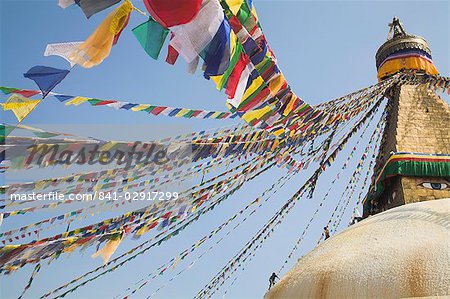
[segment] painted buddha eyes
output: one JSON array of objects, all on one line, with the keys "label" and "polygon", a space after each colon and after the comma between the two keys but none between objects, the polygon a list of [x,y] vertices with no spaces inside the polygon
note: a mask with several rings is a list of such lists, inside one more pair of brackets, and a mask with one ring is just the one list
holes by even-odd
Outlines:
[{"label": "painted buddha eyes", "polygon": [[428,182],[424,182],[418,185],[428,189],[437,190],[444,190],[449,188],[449,184],[448,183],[444,183]]}]

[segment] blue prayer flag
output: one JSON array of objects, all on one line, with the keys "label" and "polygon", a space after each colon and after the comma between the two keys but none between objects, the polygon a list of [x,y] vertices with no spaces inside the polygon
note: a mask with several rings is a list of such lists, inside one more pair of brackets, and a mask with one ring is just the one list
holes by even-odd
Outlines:
[{"label": "blue prayer flag", "polygon": [[24,77],[28,78],[34,81],[42,92],[44,99],[51,90],[65,78],[70,71],[68,70],[64,70],[50,67],[42,66],[33,66],[28,72],[24,74]]}]

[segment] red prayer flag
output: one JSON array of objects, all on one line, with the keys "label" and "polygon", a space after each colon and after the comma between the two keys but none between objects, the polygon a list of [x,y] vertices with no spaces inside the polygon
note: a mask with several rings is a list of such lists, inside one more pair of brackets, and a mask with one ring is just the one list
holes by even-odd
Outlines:
[{"label": "red prayer flag", "polygon": [[247,54],[242,53],[239,59],[231,73],[228,79],[226,90],[226,94],[227,94],[229,98],[233,98],[235,95],[236,89],[239,83],[242,73],[246,67],[248,63],[248,59],[246,55]]},{"label": "red prayer flag", "polygon": [[[172,65],[174,65],[176,61],[177,60],[179,55],[178,51],[169,44],[168,49],[167,57],[166,58],[166,62]],[[171,39],[175,36],[174,35],[172,32],[171,35],[170,39]]]},{"label": "red prayer flag", "polygon": [[105,101],[101,101],[95,104],[95,106],[107,105],[108,104],[117,102],[118,101],[110,100],[103,100]]},{"label": "red prayer flag", "polygon": [[155,107],[151,112],[151,114],[156,115],[158,115],[168,107]]},{"label": "red prayer flag", "polygon": [[28,98],[40,93],[39,91],[33,90],[15,90],[17,91],[13,91],[13,93],[20,94],[23,96]]},{"label": "red prayer flag", "polygon": [[203,111],[201,110],[196,110],[192,115],[192,117],[196,117],[198,115]]}]

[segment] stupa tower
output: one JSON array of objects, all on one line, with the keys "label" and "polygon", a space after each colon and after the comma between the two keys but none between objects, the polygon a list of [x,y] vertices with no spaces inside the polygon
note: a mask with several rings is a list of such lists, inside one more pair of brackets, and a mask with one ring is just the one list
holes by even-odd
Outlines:
[{"label": "stupa tower", "polygon": [[[403,85],[392,90],[389,96],[388,111],[388,119],[376,165],[371,189],[364,203],[364,217],[401,205],[419,201],[431,200],[450,197],[449,169],[450,141],[450,109],[447,103],[435,93],[424,86]],[[414,70],[418,73],[434,75],[438,73],[432,61],[431,51],[426,40],[421,37],[406,33],[400,21],[394,17],[388,35],[388,39],[379,49],[376,54],[376,64],[378,72],[378,79],[382,80],[400,71],[407,70]]]}]

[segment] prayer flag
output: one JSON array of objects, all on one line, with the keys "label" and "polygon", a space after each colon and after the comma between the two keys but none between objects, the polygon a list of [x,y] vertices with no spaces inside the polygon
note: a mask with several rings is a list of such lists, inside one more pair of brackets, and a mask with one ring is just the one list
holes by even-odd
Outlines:
[{"label": "prayer flag", "polygon": [[58,99],[61,102],[63,102],[74,98],[74,96],[68,95],[54,95],[54,97]]},{"label": "prayer flag", "polygon": [[77,96],[75,97],[69,101],[65,103],[66,106],[73,105],[77,106],[89,100],[87,99],[89,98]]},{"label": "prayer flag", "polygon": [[91,256],[91,257],[95,259],[100,255],[103,261],[103,264],[106,264],[109,260],[120,244],[122,240],[122,236],[121,236],[115,240],[109,240],[106,245]]},{"label": "prayer flag", "polygon": [[89,37],[86,41],[77,48],[77,50],[70,54],[69,59],[73,62],[78,64],[83,67],[90,68],[101,63],[106,58],[109,56],[112,47],[117,40],[116,37],[119,36],[126,25],[133,7],[129,0],[126,0],[110,14]]},{"label": "prayer flag", "polygon": [[204,73],[207,77],[212,76],[222,75],[227,69],[229,65],[230,61],[230,26],[227,20],[224,19],[218,30],[212,40],[208,45],[202,52],[201,55],[204,61],[205,69]]},{"label": "prayer flag", "polygon": [[[241,58],[236,66],[236,72],[233,71],[230,76],[227,88],[227,93],[230,98],[226,101],[234,107],[239,107],[245,92],[249,78],[254,68],[254,67],[251,63],[244,65],[247,59],[241,60]],[[241,56],[244,57],[244,55]]]},{"label": "prayer flag", "polygon": [[28,72],[24,74],[24,77],[28,78],[34,81],[42,92],[44,99],[51,90],[65,78],[70,71],[68,70],[64,70],[50,67],[42,66],[36,66],[31,68]]},{"label": "prayer flag", "polygon": [[[176,61],[178,58],[179,54],[176,49],[171,46],[169,42],[168,48],[168,52],[166,58],[166,62],[172,65],[174,65]],[[170,40],[172,40],[174,36],[173,31],[171,34]]]},{"label": "prayer flag", "polygon": [[41,100],[28,99],[28,98],[21,96],[23,95],[13,94],[8,99],[5,103],[1,104],[2,105],[4,110],[12,110],[12,111],[15,115],[18,121],[21,122],[30,112],[34,110],[41,101]]},{"label": "prayer flag", "polygon": [[188,73],[193,74],[194,74],[198,66],[199,61],[199,57],[198,55],[195,59],[188,64]]},{"label": "prayer flag", "polygon": [[70,54],[78,48],[83,42],[67,42],[69,43],[64,43],[48,44],[45,50],[44,55],[45,56],[49,56],[54,55],[59,56],[68,61],[72,68],[75,64],[75,63],[69,59]]},{"label": "prayer flag", "polygon": [[217,0],[204,0],[201,9],[193,20],[186,24],[170,27],[174,34],[174,35],[169,44],[180,53],[187,62],[190,62],[196,58],[201,52],[211,41],[218,30],[224,18],[223,10]]},{"label": "prayer flag", "polygon": [[19,94],[23,96],[28,98],[40,93],[39,91],[33,90],[17,90],[15,91],[14,92],[14,93]]},{"label": "prayer flag", "polygon": [[80,7],[87,18],[89,18],[93,15],[120,2],[122,0],[75,0],[75,3]]},{"label": "prayer flag", "polygon": [[59,0],[59,1],[58,5],[62,8],[66,8],[71,5],[75,3],[75,1],[73,0]]},{"label": "prayer flag", "polygon": [[20,89],[9,87],[1,86],[0,89],[5,95],[7,95],[14,92],[19,91]]},{"label": "prayer flag", "polygon": [[158,59],[159,54],[169,31],[169,30],[160,25],[160,24],[151,18],[146,22],[141,24],[132,30],[133,33],[147,54],[154,59]]},{"label": "prayer flag", "polygon": [[202,4],[202,0],[169,0],[171,1],[163,0],[144,0],[144,4],[149,12],[155,20],[166,28],[187,23],[191,21],[198,13]]}]

